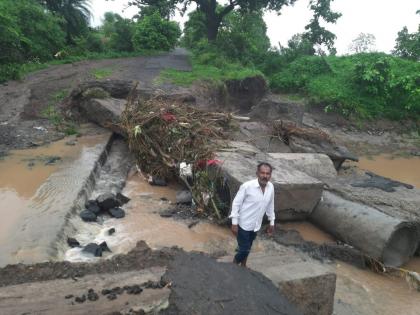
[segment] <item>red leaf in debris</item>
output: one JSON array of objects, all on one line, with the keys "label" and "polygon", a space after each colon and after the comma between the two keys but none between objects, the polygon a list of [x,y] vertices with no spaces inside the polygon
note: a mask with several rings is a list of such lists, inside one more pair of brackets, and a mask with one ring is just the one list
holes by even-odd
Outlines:
[{"label": "red leaf in debris", "polygon": [[221,164],[221,161],[216,159],[209,159],[211,160],[207,160],[207,166],[217,165]]},{"label": "red leaf in debris", "polygon": [[176,116],[170,113],[164,112],[166,113],[163,113],[161,117],[163,117],[161,118],[167,122],[172,122],[176,120]]}]

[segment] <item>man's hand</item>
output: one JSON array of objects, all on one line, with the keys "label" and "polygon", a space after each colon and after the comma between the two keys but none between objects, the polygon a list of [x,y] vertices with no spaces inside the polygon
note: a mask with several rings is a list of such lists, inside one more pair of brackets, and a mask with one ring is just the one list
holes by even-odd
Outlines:
[{"label": "man's hand", "polygon": [[272,236],[274,232],[274,225],[270,225],[268,226],[266,231],[269,236]]},{"label": "man's hand", "polygon": [[232,223],[231,230],[232,232],[236,237],[238,233],[238,225],[233,225]]}]

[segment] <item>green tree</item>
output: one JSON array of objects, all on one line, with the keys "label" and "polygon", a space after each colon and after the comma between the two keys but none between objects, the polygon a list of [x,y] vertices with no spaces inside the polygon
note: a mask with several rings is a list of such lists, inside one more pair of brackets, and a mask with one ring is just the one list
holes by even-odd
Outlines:
[{"label": "green tree", "polygon": [[178,23],[163,19],[157,11],[151,15],[146,16],[137,23],[132,40],[135,50],[169,50],[174,48],[181,34],[181,32]]},{"label": "green tree", "polygon": [[405,27],[399,32],[396,40],[396,44],[393,51],[393,54],[407,59],[420,61],[420,24],[418,30],[418,31],[413,33],[409,33],[407,27]]},{"label": "green tree", "polygon": [[104,17],[104,23],[101,29],[106,37],[109,39],[108,44],[110,49],[117,51],[127,51],[129,52],[134,50],[132,42],[132,38],[134,33],[135,23],[130,19],[126,19],[115,13],[107,12]]},{"label": "green tree", "polygon": [[333,0],[310,0],[310,8],[314,14],[309,24],[304,27],[306,31],[303,35],[304,40],[305,39],[314,46],[317,46],[320,54],[324,54],[323,53],[321,46],[325,45],[328,50],[331,54],[335,54],[336,50],[334,47],[334,43],[336,36],[320,24],[321,19],[328,23],[336,23],[337,19],[343,14],[336,12],[332,11],[330,5]]},{"label": "green tree", "polygon": [[66,37],[68,43],[74,43],[74,39],[79,36],[86,35],[88,31],[89,20],[91,15],[90,10],[89,0],[37,0],[42,4],[49,10],[63,17],[65,21],[64,26],[65,31],[67,36]]},{"label": "green tree", "polygon": [[[240,10],[242,12],[258,11],[264,9],[271,10],[279,12],[283,6],[292,4],[297,0],[229,0],[227,3],[223,1],[218,2],[217,0],[166,0],[167,7],[175,8],[178,3],[183,6],[181,12],[185,13],[189,5],[193,3],[197,6],[197,10],[203,14],[205,18],[206,34],[208,41],[215,41],[220,27],[225,17],[230,13],[236,9]],[[141,8],[147,6],[153,7],[160,3],[165,2],[165,0],[132,0],[128,3],[131,5],[135,5]]]}]

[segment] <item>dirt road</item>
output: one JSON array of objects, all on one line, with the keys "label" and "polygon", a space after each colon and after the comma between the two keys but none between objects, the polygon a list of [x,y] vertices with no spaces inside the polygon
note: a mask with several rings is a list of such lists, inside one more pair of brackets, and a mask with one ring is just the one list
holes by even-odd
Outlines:
[{"label": "dirt road", "polygon": [[[128,58],[83,61],[75,63],[53,66],[30,74],[20,81],[10,81],[0,86],[0,156],[5,154],[8,150],[31,147],[62,138],[64,133],[56,131],[52,122],[44,117],[46,109],[53,109],[56,102],[68,94],[72,88],[84,81],[97,79],[99,74],[105,77],[101,79],[116,79],[138,81],[140,85],[148,87],[154,85],[154,79],[159,75],[160,71],[166,68],[172,68],[180,70],[190,70],[191,68],[186,50],[177,47],[174,51],[156,56],[143,56]],[[164,89],[171,88],[165,84]],[[53,116],[55,112],[49,114]]]}]

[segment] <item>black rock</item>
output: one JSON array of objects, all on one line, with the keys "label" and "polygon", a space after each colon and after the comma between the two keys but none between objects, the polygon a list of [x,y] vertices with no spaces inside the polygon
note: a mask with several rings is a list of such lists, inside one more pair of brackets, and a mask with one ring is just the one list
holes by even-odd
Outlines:
[{"label": "black rock", "polygon": [[105,241],[100,244],[99,245],[102,249],[102,251],[106,251],[111,252],[111,251],[107,245],[107,244]]},{"label": "black rock", "polygon": [[71,295],[67,295],[66,294],[65,299],[69,299],[74,297],[74,295],[70,294]]},{"label": "black rock", "polygon": [[121,193],[117,193],[116,196],[116,198],[120,204],[121,205],[123,205],[129,202],[130,200],[131,199]]},{"label": "black rock", "polygon": [[113,300],[117,298],[117,295],[113,293],[112,293],[108,295],[107,294],[107,298],[110,300]]},{"label": "black rock", "polygon": [[165,179],[154,177],[153,176],[151,180],[149,180],[149,184],[151,185],[160,186],[167,186],[167,181],[166,183]]},{"label": "black rock", "polygon": [[113,235],[115,232],[116,231],[115,228],[110,228],[108,231],[108,235]]},{"label": "black rock", "polygon": [[80,247],[80,243],[74,238],[68,237],[67,240],[67,244],[72,248],[76,247]]},{"label": "black rock", "polygon": [[168,198],[164,197],[161,197],[160,200],[163,201],[169,201]]},{"label": "black rock", "polygon": [[83,250],[85,252],[91,253],[92,254],[96,257],[101,257],[102,255],[103,250],[101,246],[94,243],[90,243],[84,247]]},{"label": "black rock", "polygon": [[75,298],[75,302],[80,303],[84,303],[86,300],[86,296],[84,295],[80,296],[82,297],[77,297]]},{"label": "black rock", "polygon": [[114,208],[109,210],[109,214],[113,217],[117,218],[121,218],[125,217],[125,211],[122,209],[118,207]]},{"label": "black rock", "polygon": [[119,295],[123,294],[124,290],[123,288],[119,287],[115,287],[111,289],[111,295],[112,293],[115,294],[119,294]]},{"label": "black rock", "polygon": [[191,204],[192,202],[192,195],[190,191],[188,190],[184,190],[182,191],[178,191],[176,194],[176,203],[179,204]]},{"label": "black rock", "polygon": [[144,290],[138,285],[134,285],[130,286],[127,286],[125,289],[125,291],[129,294],[133,294],[135,295],[139,294]]},{"label": "black rock", "polygon": [[83,210],[80,214],[81,219],[84,221],[89,222],[96,221],[97,217],[97,215],[93,212],[89,210]]},{"label": "black rock", "polygon": [[85,205],[86,209],[90,211],[91,211],[97,215],[99,214],[101,210],[96,200],[89,200]]},{"label": "black rock", "polygon": [[90,301],[95,301],[99,299],[99,297],[97,293],[93,291],[95,290],[91,289],[88,291],[87,298]]},{"label": "black rock", "polygon": [[111,293],[111,290],[109,289],[104,289],[101,291],[102,295],[106,295]]},{"label": "black rock", "polygon": [[117,200],[115,195],[111,193],[106,193],[101,195],[96,199],[96,200],[101,210],[106,211],[113,208],[121,206],[120,202]]}]

